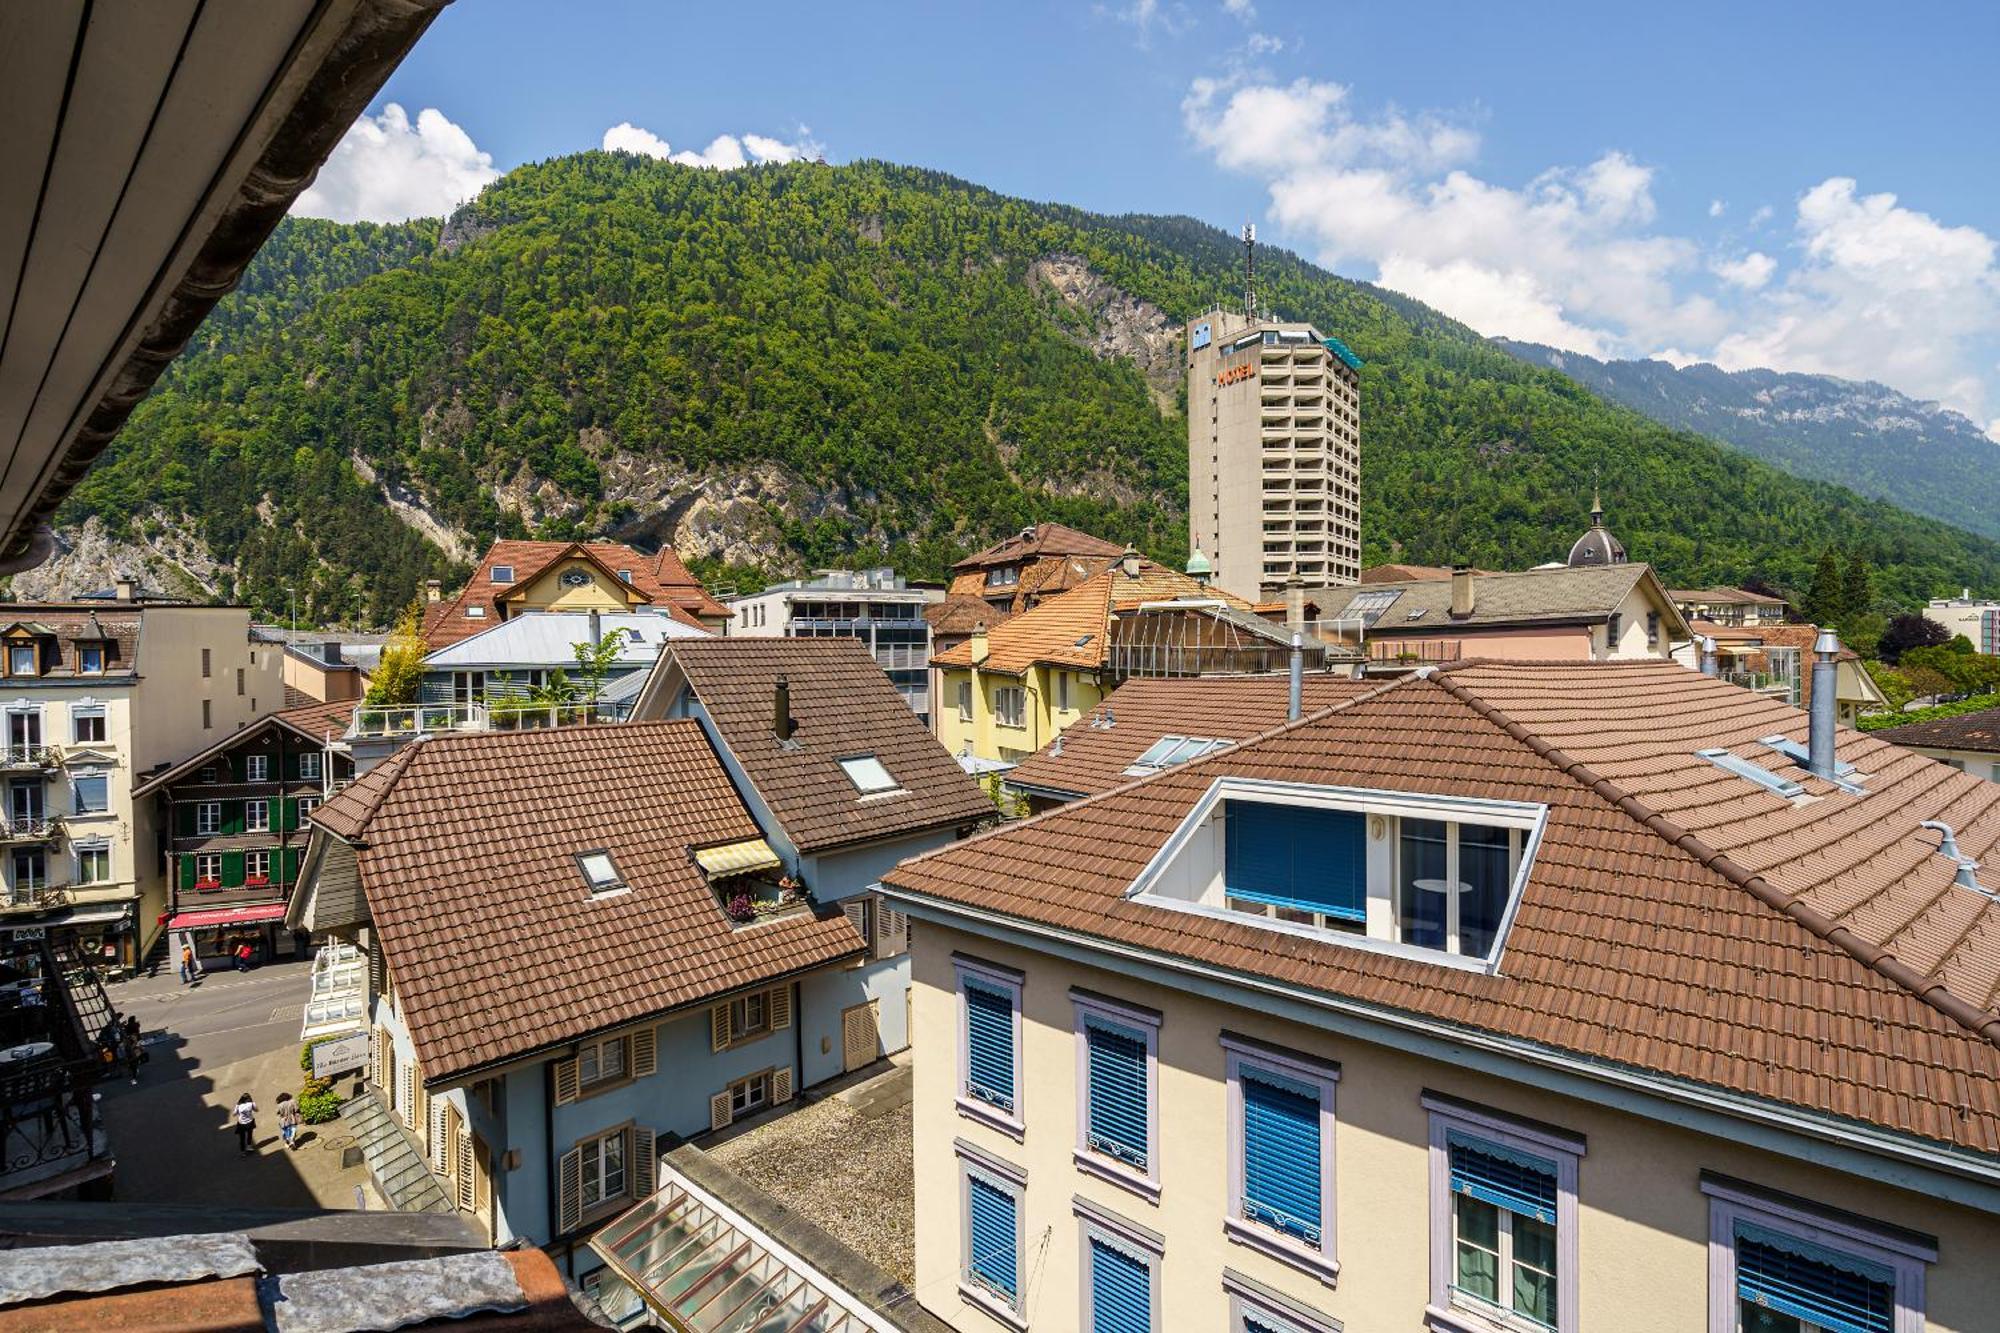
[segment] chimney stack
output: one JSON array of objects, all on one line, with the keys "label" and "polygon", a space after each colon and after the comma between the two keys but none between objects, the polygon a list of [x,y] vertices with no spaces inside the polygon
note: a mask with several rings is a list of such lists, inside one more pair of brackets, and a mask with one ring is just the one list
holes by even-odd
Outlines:
[{"label": "chimney stack", "polygon": [[601,615],[598,609],[593,608],[589,611],[588,620],[588,634],[590,643],[594,648],[601,643],[602,634]]},{"label": "chimney stack", "polygon": [[789,740],[798,726],[791,714],[788,679],[782,675],[777,678],[774,689],[773,728],[774,734],[780,742]]},{"label": "chimney stack", "polygon": [[1304,613],[1305,603],[1303,580],[1295,572],[1288,576],[1284,587],[1283,596],[1285,623],[1287,627],[1297,631],[1303,631],[1305,617]]},{"label": "chimney stack", "polygon": [[1295,630],[1292,636],[1289,662],[1288,721],[1298,721],[1302,714],[1303,654],[1303,634]]},{"label": "chimney stack", "polygon": [[1139,577],[1141,568],[1141,558],[1136,549],[1128,545],[1120,558],[1120,566],[1126,577],[1135,579]]},{"label": "chimney stack", "polygon": [[1711,677],[1719,677],[1719,665],[1716,641],[1712,636],[1704,636],[1699,640],[1700,670],[1703,675]]},{"label": "chimney stack", "polygon": [[130,572],[121,570],[116,575],[114,581],[114,596],[117,601],[129,603],[136,600],[136,586],[134,577]]},{"label": "chimney stack", "polygon": [[969,655],[972,666],[976,668],[982,666],[988,658],[990,651],[989,640],[985,624],[981,622],[976,624],[969,639]]},{"label": "chimney stack", "polygon": [[1459,563],[1452,566],[1451,579],[1450,616],[1454,619],[1465,619],[1473,613],[1475,606],[1475,597],[1472,571],[1470,565]]},{"label": "chimney stack", "polygon": [[441,581],[436,578],[430,578],[425,581],[426,598],[428,602],[435,603],[441,600]]},{"label": "chimney stack", "polygon": [[1831,629],[1822,630],[1815,641],[1809,707],[1809,738],[1808,769],[1814,775],[1830,781],[1836,773],[1837,659],[1842,647],[1837,636]]}]

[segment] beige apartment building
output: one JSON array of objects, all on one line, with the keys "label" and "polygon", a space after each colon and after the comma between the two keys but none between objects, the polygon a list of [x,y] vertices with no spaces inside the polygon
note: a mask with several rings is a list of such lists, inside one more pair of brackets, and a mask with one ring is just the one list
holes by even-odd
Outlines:
[{"label": "beige apartment building", "polygon": [[164,831],[151,801],[135,802],[132,792],[145,775],[204,749],[283,702],[282,645],[253,639],[248,609],[144,601],[121,584],[121,596],[64,603],[0,604],[0,704],[7,726],[0,762],[5,804],[0,824],[0,934],[41,933],[113,968],[134,968],[161,933],[166,906]]},{"label": "beige apartment building", "polygon": [[1295,574],[1308,588],[1352,584],[1360,577],[1359,360],[1340,340],[1324,336],[1309,324],[1252,320],[1239,313],[1217,308],[1188,325],[1189,512],[1191,546],[1209,557],[1215,585],[1253,603],[1269,600]]},{"label": "beige apartment building", "polygon": [[[2000,1287],[2000,1022],[1979,937],[2000,919],[1972,864],[2000,844],[2000,789],[1848,730],[1815,755],[1806,713],[1658,660],[1461,666],[1409,675],[1272,732],[998,832],[903,863],[883,889],[913,920],[916,1299],[952,1327],[980,1333],[1338,1333],[1338,1329],[1481,1333],[1961,1333],[1992,1328]],[[1921,822],[1943,816],[1962,837],[1945,843]]]}]

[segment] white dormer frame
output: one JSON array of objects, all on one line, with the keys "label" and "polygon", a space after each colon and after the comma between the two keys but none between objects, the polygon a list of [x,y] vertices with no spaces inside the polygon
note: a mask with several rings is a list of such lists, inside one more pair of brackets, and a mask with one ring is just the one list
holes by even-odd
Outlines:
[{"label": "white dormer frame", "polygon": [[[1126,898],[1160,908],[1277,931],[1348,948],[1477,973],[1496,974],[1549,816],[1547,804],[1349,787],[1228,776],[1217,778],[1122,895]],[[1160,882],[1225,800],[1348,811],[1393,819],[1407,817],[1519,829],[1525,834],[1505,905],[1490,951],[1484,956],[1455,954],[1367,934],[1352,934],[1203,904],[1157,891]]]}]

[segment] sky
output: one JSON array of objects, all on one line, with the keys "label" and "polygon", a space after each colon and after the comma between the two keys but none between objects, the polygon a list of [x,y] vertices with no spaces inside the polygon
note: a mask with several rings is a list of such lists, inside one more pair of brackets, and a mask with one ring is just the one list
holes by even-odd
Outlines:
[{"label": "sky", "polygon": [[514,165],[591,148],[625,149],[719,170],[820,154],[835,163],[870,157],[940,169],[1005,193],[1110,212],[1186,213],[1231,230],[1255,221],[1262,241],[1419,298],[1480,330],[1597,355],[1819,372],[1873,380],[1965,413],[2000,441],[2000,110],[1991,87],[2000,56],[2000,4],[1753,4],[1358,4],[1337,0],[1107,0],[1103,3],[732,5],[456,0],[441,16],[340,146],[295,211],[352,220],[443,214]]}]

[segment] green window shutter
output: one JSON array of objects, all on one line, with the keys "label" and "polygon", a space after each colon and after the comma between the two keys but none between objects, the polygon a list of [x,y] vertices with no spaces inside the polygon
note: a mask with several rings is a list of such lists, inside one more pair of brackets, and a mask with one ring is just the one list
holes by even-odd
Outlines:
[{"label": "green window shutter", "polygon": [[221,883],[223,887],[241,887],[245,880],[245,857],[242,851],[231,851],[222,853],[221,872]]},{"label": "green window shutter", "polygon": [[179,836],[193,836],[195,832],[195,809],[192,802],[177,802],[175,808],[175,814]]},{"label": "green window shutter", "polygon": [[280,797],[277,801],[277,815],[274,827],[282,831],[292,831],[297,828],[296,815],[296,803],[292,798]]},{"label": "green window shutter", "polygon": [[191,854],[181,854],[176,857],[179,864],[179,886],[185,890],[192,890],[196,881],[196,858]]},{"label": "green window shutter", "polygon": [[283,851],[284,869],[284,880],[288,883],[295,882],[298,876],[299,862],[299,850],[295,847],[288,847]]},{"label": "green window shutter", "polygon": [[222,829],[225,834],[240,834],[244,831],[244,802],[239,800],[222,802]]}]

